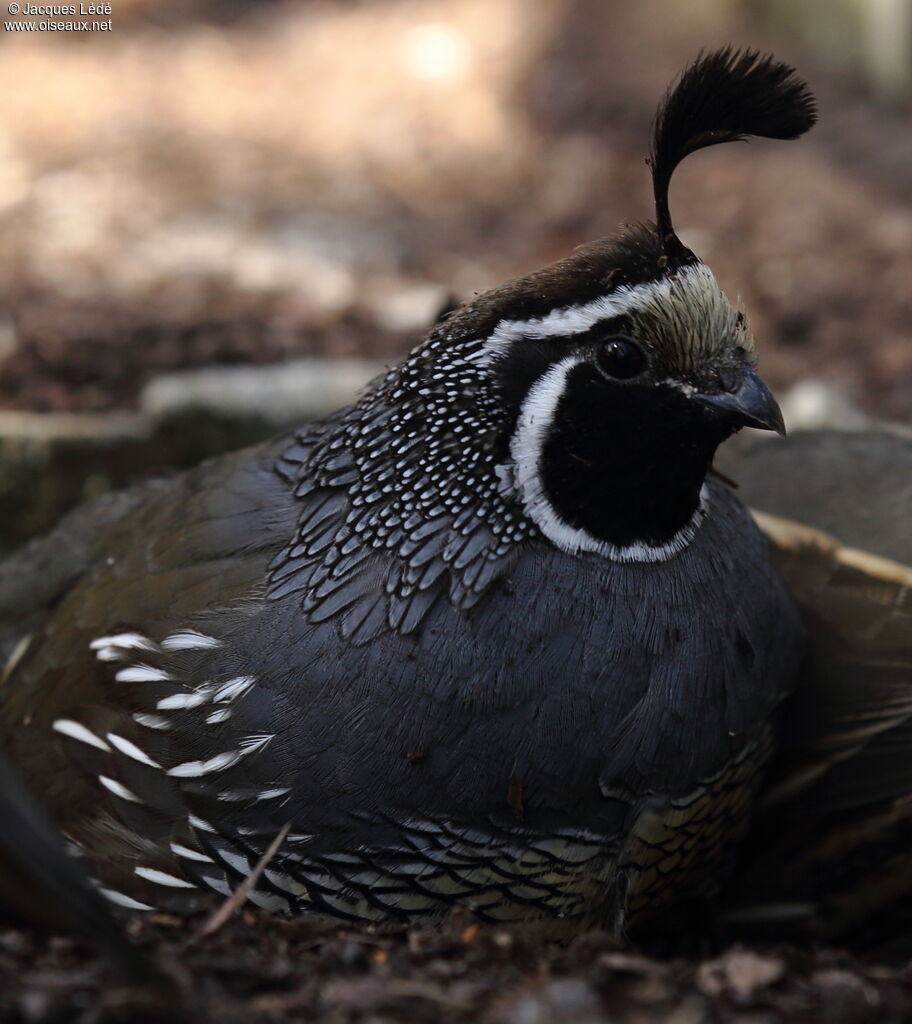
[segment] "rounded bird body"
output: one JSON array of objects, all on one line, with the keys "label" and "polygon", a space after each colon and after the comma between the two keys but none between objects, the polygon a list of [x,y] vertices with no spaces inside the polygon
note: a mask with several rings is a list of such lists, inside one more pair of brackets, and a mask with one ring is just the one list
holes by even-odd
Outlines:
[{"label": "rounded bird body", "polygon": [[[725,52],[702,58],[667,99],[653,154],[660,228],[637,227],[480,298],[436,325],[426,341],[348,408],[281,441],[203,465],[137,503],[94,549],[83,574],[10,667],[2,715],[8,746],[67,832],[88,851],[109,898],[127,907],[186,904],[198,889],[230,890],[287,824],[290,832],[250,898],[265,907],[393,923],[463,905],[487,921],[549,918],[559,928],[598,920],[621,930],[630,914],[648,914],[687,887],[703,885],[742,826],[774,740],[776,709],[795,682],[802,643],[797,611],[772,566],[766,540],[725,483],[708,475],[716,447],[744,424],[781,430],[779,409],[757,375],[750,332],[706,268],[673,234],[664,194],[675,163],[695,148],[754,132],[787,138],[810,126],[813,106],[802,84],[771,60]],[[727,87],[736,109],[716,103]]]},{"label": "rounded bird body", "polygon": [[[135,542],[140,530],[159,525],[142,510],[124,524],[99,565],[62,603],[51,630],[23,657],[5,714],[31,717],[10,739],[17,759],[58,783],[44,786],[65,832],[94,852],[105,887],[157,906],[185,889],[156,881],[169,876],[221,890],[241,880],[286,820],[294,829],[259,897],[268,905],[394,921],[464,903],[493,921],[548,915],[577,921],[611,905],[624,842],[638,816],[685,804],[748,749],[762,751],[769,717],[787,690],[797,653],[794,611],[769,563],[766,543],[745,511],[720,482],[710,485],[713,512],[689,548],[668,563],[618,563],[589,552],[570,557],[543,539],[526,541],[471,614],[450,602],[444,580],[419,627],[406,634],[387,626],[367,643],[353,644],[334,615],[315,623],[301,612],[301,601],[254,596],[287,532],[267,522],[284,505],[290,526],[297,506],[278,477],[264,506],[262,454],[212,465],[179,481],[157,510],[167,518],[178,511],[195,555],[176,543],[160,553]],[[392,558],[364,559],[357,575],[358,593],[384,596]],[[211,503],[186,500],[216,483],[233,494],[231,513],[213,521]],[[109,637],[98,637],[98,601],[115,591],[119,598]],[[43,716],[40,695],[52,675],[60,689]],[[35,749],[36,729],[54,729],[58,743]],[[727,822],[731,834],[744,822],[740,806]],[[636,864],[627,864],[629,890],[636,893]],[[245,551],[251,529],[260,539],[258,551]]]}]

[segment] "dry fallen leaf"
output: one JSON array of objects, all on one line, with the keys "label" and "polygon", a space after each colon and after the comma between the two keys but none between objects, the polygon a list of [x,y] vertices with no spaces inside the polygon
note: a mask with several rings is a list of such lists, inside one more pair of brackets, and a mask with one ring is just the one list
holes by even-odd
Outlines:
[{"label": "dry fallen leaf", "polygon": [[785,973],[785,964],[780,958],[762,955],[737,947],[714,960],[701,963],[697,975],[697,985],[705,994],[715,997],[725,992],[730,992],[738,1003],[750,1003],[758,991],[775,984]]}]

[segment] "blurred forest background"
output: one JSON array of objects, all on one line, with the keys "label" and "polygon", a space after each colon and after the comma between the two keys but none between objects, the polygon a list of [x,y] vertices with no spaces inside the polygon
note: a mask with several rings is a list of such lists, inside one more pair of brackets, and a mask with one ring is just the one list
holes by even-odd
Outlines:
[{"label": "blurred forest background", "polygon": [[[754,143],[694,157],[675,180],[672,209],[682,235],[751,314],[765,377],[779,390],[809,379],[822,381],[852,409],[909,422],[912,409],[912,0],[476,0],[117,0],[110,33],[0,34],[0,547],[45,527],[69,504],[144,471],[182,463],[275,430],[287,406],[225,414],[217,427],[162,426],[160,412],[171,407],[160,375],[216,365],[269,364],[316,356],[371,360],[339,367],[341,393],[414,344],[440,309],[651,213],[645,150],[653,110],[668,82],[699,49],[728,42],[768,49],[795,64],[820,96],[820,126],[799,144]],[[319,376],[314,412],[337,391]]]}]

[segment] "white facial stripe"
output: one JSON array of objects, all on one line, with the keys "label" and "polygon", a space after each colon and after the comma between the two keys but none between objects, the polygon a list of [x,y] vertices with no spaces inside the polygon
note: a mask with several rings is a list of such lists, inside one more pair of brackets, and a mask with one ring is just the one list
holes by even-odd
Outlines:
[{"label": "white facial stripe", "polygon": [[542,317],[525,320],[502,320],[483,344],[484,359],[489,359],[505,351],[512,343],[521,339],[536,339],[571,336],[585,332],[601,321],[620,316],[634,309],[641,309],[652,303],[669,299],[673,286],[717,291],[718,285],[708,268],[703,264],[698,263],[682,269],[675,276],[632,286],[623,286],[608,294],[583,304],[554,310]]},{"label": "white facial stripe", "polygon": [[511,441],[511,453],[514,464],[514,480],[527,512],[549,538],[566,550],[566,545],[557,541],[543,524],[557,518],[544,492],[540,474],[541,454],[547,433],[565,388],[569,371],[581,361],[578,357],[569,356],[554,365],[533,385],[522,404],[516,430]]},{"label": "white facial stripe", "polygon": [[569,356],[552,366],[530,390],[522,405],[516,431],[511,442],[511,452],[515,469],[515,484],[527,514],[557,547],[573,555],[586,551],[594,552],[617,562],[656,562],[669,560],[689,545],[708,511],[708,492],[706,486],[701,489],[700,504],[687,524],[663,545],[655,546],[640,542],[622,548],[601,540],[565,522],[551,504],[545,493],[541,477],[541,456],[548,431],[566,387],[568,375],[582,360],[575,356]]}]

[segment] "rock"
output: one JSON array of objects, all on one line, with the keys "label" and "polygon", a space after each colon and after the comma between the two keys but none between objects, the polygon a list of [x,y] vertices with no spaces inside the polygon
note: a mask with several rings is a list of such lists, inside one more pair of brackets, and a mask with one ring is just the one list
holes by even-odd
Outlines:
[{"label": "rock", "polygon": [[842,430],[859,430],[868,426],[872,421],[843,394],[831,385],[817,379],[807,379],[792,386],[784,395],[780,403],[787,428],[790,432],[794,430],[807,430],[828,428]]},{"label": "rock", "polygon": [[785,973],[785,962],[778,957],[764,956],[743,948],[734,948],[715,960],[705,962],[699,966],[697,977],[697,987],[708,996],[717,997],[727,991],[739,1005],[749,1005],[759,991],[767,988],[779,981]]},{"label": "rock", "polygon": [[319,418],[350,402],[367,383],[384,369],[384,365],[374,360],[306,358],[264,367],[217,367],[167,374],[154,378],[140,393],[140,407],[143,413],[158,420],[191,410],[210,412],[226,418],[260,417],[277,426],[284,426]]}]

